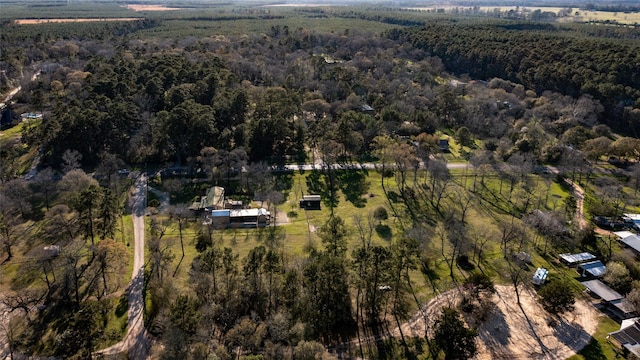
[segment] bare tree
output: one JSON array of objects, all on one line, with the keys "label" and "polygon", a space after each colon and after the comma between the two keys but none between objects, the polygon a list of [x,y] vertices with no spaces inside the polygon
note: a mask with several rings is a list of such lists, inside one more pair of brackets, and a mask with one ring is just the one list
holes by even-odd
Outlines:
[{"label": "bare tree", "polygon": [[594,99],[591,95],[585,94],[580,97],[579,99],[571,101],[565,109],[565,111],[575,123],[580,123],[586,126],[591,127],[597,124],[598,115],[605,109],[598,100]]},{"label": "bare tree", "polygon": [[355,226],[357,230],[358,237],[360,238],[363,248],[367,248],[371,246],[372,235],[375,228],[375,222],[373,218],[373,213],[369,212],[366,217],[366,218],[359,214],[353,216],[353,221]]},{"label": "bare tree", "polygon": [[473,195],[468,192],[464,187],[456,189],[452,194],[452,198],[458,208],[460,215],[460,222],[465,223],[466,216],[467,212],[472,204],[473,199]]},{"label": "bare tree", "polygon": [[178,226],[180,243],[181,247],[181,257],[179,262],[173,275],[175,278],[180,265],[185,257],[184,244],[184,240],[183,231],[189,226],[188,219],[190,215],[190,210],[183,205],[179,206],[174,206],[170,208],[169,212],[172,218],[176,220]]},{"label": "bare tree", "polygon": [[498,223],[499,228],[501,233],[501,246],[503,253],[503,258],[508,259],[509,252],[517,252],[521,251],[523,245],[526,238],[525,230],[521,224],[522,223],[516,222],[516,218],[513,217],[509,220],[503,220]]},{"label": "bare tree", "polygon": [[629,168],[630,172],[630,183],[633,184],[634,192],[634,196],[636,196],[640,187],[640,162],[637,162],[637,163]]},{"label": "bare tree", "polygon": [[81,167],[82,154],[76,150],[66,149],[62,156],[63,163],[62,168],[65,174],[73,170],[78,169]]},{"label": "bare tree", "polygon": [[247,192],[253,192],[254,198],[261,200],[261,206],[263,205],[263,201],[267,199],[268,194],[274,189],[275,183],[270,166],[262,161],[257,163],[254,163],[248,166],[246,177],[246,188]]},{"label": "bare tree", "polygon": [[78,220],[77,213],[73,211],[66,205],[62,204],[59,204],[54,206],[46,212],[42,226],[41,235],[42,237],[51,243],[57,243],[61,241],[65,244],[74,239],[78,231]]},{"label": "bare tree", "polygon": [[484,187],[484,179],[486,174],[491,168],[495,162],[493,155],[490,151],[482,150],[474,153],[470,160],[470,164],[471,163],[475,169],[474,174],[473,191],[476,192],[476,184],[477,176],[480,175],[480,184]]},{"label": "bare tree", "polygon": [[447,193],[447,189],[452,181],[452,177],[448,168],[447,167],[445,162],[433,159],[435,160],[430,161],[428,170],[430,175],[429,192],[430,190],[430,202],[439,213],[441,210],[440,205],[442,201]]},{"label": "bare tree", "polygon": [[480,268],[484,258],[483,252],[487,243],[492,240],[497,238],[500,236],[493,230],[488,230],[484,228],[480,228],[477,226],[473,226],[469,232],[469,237],[473,244],[473,255],[472,259]]},{"label": "bare tree", "polygon": [[158,219],[154,217],[151,220],[150,232],[151,238],[149,242],[151,273],[155,276],[157,280],[162,281],[170,263],[172,262],[175,256],[173,254],[171,250],[173,243],[170,241],[161,241],[169,227]]},{"label": "bare tree", "polygon": [[55,196],[56,185],[55,178],[56,172],[52,168],[48,167],[37,173],[32,182],[32,186],[36,189],[37,192],[41,193],[44,197],[47,212],[50,208],[50,202],[53,196]]},{"label": "bare tree", "polygon": [[29,323],[31,320],[31,312],[35,309],[36,305],[40,304],[44,298],[46,292],[41,289],[23,289],[13,293],[7,294],[0,298],[0,302],[11,312],[18,310],[22,310]]},{"label": "bare tree", "polygon": [[13,256],[13,248],[21,239],[20,233],[21,225],[25,222],[20,211],[15,199],[13,199],[7,195],[8,188],[6,187],[10,185],[10,182],[4,184],[2,189],[0,191],[0,244],[7,257],[5,261],[11,260]]}]

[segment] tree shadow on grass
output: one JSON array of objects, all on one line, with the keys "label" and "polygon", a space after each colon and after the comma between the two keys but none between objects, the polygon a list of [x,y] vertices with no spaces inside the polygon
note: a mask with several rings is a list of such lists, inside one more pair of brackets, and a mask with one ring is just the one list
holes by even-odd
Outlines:
[{"label": "tree shadow on grass", "polygon": [[346,199],[352,203],[355,207],[362,208],[366,205],[367,200],[362,196],[367,193],[370,187],[370,183],[367,179],[366,173],[363,171],[352,170],[342,171],[339,175],[340,183],[340,188]]},{"label": "tree shadow on grass", "polygon": [[316,194],[321,196],[323,202],[327,207],[331,208],[335,208],[338,204],[338,200],[336,194],[337,191],[332,193],[329,188],[326,178],[325,174],[316,170],[312,170],[306,179],[307,188],[310,194]]},{"label": "tree shadow on grass", "polygon": [[590,342],[583,348],[577,353],[586,359],[593,360],[607,360],[607,358],[603,351],[599,341],[595,338],[591,338]]},{"label": "tree shadow on grass", "polygon": [[387,241],[390,241],[392,237],[392,231],[390,227],[388,225],[384,224],[377,224],[375,228],[376,233],[382,238]]},{"label": "tree shadow on grass", "polygon": [[387,195],[387,197],[391,203],[398,203],[400,200],[400,195],[394,191],[388,191],[386,195]]},{"label": "tree shadow on grass", "polygon": [[[590,344],[592,339],[591,335],[585,331],[581,325],[577,323],[571,323],[567,322],[563,319],[558,319],[554,324],[554,333],[561,342],[577,352]],[[587,359],[600,359],[596,357],[584,357]],[[602,354],[602,349],[598,343],[597,345]],[[605,359],[604,354],[602,358]]]},{"label": "tree shadow on grass", "polygon": [[120,297],[119,301],[115,309],[115,314],[118,318],[122,316],[127,312],[128,308],[128,296],[127,292],[124,292]]},{"label": "tree shadow on grass", "polygon": [[14,277],[11,281],[11,288],[15,291],[25,289],[32,285],[36,280],[40,278],[41,273],[35,270],[22,268],[23,269],[17,270],[21,273],[19,275]]}]

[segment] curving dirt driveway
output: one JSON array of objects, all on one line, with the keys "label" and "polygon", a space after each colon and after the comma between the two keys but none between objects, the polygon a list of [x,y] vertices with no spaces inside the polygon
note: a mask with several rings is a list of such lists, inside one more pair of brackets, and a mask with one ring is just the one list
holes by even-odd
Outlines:
[{"label": "curving dirt driveway", "polygon": [[146,195],[147,179],[145,174],[142,174],[136,181],[133,191],[130,198],[130,203],[132,211],[134,230],[134,261],[132,279],[127,291],[128,295],[128,324],[127,333],[122,341],[108,348],[98,351],[97,353],[104,356],[111,356],[122,353],[127,352],[130,359],[146,359],[148,356],[148,351],[150,344],[150,338],[148,333],[144,327],[143,315],[144,303],[143,288],[144,282],[144,219],[146,204]]}]

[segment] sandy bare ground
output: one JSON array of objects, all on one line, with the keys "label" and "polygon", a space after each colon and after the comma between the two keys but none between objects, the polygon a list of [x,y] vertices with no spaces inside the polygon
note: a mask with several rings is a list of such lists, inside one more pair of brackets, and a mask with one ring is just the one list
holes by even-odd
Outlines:
[{"label": "sandy bare ground", "polygon": [[134,11],[164,11],[181,10],[181,8],[169,7],[161,5],[152,5],[132,4],[127,4],[125,7]]},{"label": "sandy bare ground", "polygon": [[[546,312],[538,302],[536,293],[531,289],[523,287],[520,291],[522,310],[517,304],[516,295],[512,286],[496,286],[497,292],[491,298],[495,306],[489,314],[487,320],[478,326],[478,360],[503,359],[547,359],[551,360],[568,358],[586,346],[595,332],[601,315],[588,301],[576,299],[575,310],[571,313],[560,316],[554,316]],[[461,293],[455,289],[441,294],[433,299],[413,318],[402,326],[404,335],[424,337],[427,332],[427,326],[431,327],[444,306],[454,306],[460,301]],[[392,332],[394,336],[399,336],[398,328]],[[553,325],[549,325],[552,318],[556,320]]]}]

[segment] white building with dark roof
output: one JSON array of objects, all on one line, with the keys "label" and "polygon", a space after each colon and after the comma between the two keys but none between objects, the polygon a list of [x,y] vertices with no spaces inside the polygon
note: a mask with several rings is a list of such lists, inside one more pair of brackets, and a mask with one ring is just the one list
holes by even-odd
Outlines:
[{"label": "white building with dark roof", "polygon": [[640,327],[639,318],[635,318],[622,321],[620,330],[608,334],[607,339],[622,349],[626,352],[634,354],[636,356],[640,357]]}]

